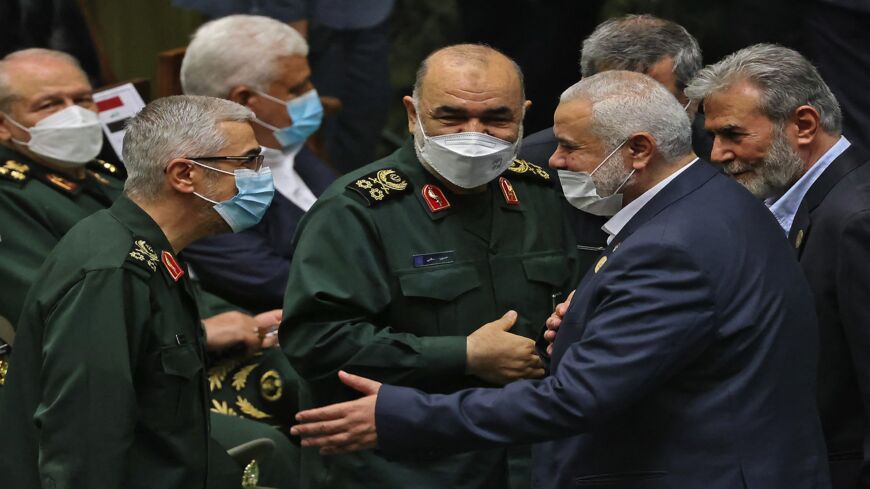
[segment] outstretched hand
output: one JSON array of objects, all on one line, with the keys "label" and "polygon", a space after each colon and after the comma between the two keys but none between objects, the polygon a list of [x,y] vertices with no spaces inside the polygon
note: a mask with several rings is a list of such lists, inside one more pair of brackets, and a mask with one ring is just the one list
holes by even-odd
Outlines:
[{"label": "outstretched hand", "polygon": [[343,453],[373,448],[377,443],[377,434],[375,424],[375,409],[378,392],[382,384],[372,380],[340,371],[338,375],[344,384],[362,393],[364,397],[356,400],[299,412],[296,416],[297,424],[291,428],[291,434],[302,438],[302,446],[320,446],[320,453],[326,455]]}]

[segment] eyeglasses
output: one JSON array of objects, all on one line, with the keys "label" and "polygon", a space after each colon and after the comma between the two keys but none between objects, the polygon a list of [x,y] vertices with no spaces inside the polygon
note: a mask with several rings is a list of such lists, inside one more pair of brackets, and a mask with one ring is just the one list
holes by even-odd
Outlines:
[{"label": "eyeglasses", "polygon": [[239,156],[214,156],[192,157],[186,157],[185,159],[193,160],[202,162],[205,161],[228,161],[239,162],[240,165],[258,172],[262,166],[265,156],[262,154],[255,154],[257,155]]}]

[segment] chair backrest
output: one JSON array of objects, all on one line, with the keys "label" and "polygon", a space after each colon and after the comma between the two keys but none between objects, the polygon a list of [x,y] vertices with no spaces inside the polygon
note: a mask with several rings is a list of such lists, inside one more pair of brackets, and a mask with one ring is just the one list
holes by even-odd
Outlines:
[{"label": "chair backrest", "polygon": [[163,51],[158,54],[158,58],[155,84],[154,99],[172,95],[182,95],[182,90],[180,78],[181,65],[186,51],[186,47],[180,47]]}]

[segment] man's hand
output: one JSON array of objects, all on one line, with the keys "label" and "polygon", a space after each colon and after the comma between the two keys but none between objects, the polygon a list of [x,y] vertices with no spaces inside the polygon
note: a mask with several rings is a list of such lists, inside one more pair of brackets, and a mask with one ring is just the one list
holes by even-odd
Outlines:
[{"label": "man's hand", "polygon": [[251,355],[262,348],[267,348],[277,344],[277,336],[274,331],[276,324],[280,322],[280,312],[270,311],[259,315],[255,317],[235,311],[230,311],[213,316],[202,321],[206,332],[207,350],[212,351],[220,351],[234,346],[238,344],[244,344],[247,355]]},{"label": "man's hand", "polygon": [[375,410],[378,392],[382,384],[372,380],[340,371],[339,378],[346,385],[362,393],[364,397],[353,401],[336,404],[297,413],[296,419],[299,423],[291,428],[290,434],[302,437],[301,446],[319,446],[321,454],[327,455],[344,453],[372,448],[377,445],[377,435],[375,423]]},{"label": "man's hand", "polygon": [[544,367],[535,350],[535,342],[531,339],[508,332],[517,320],[517,313],[509,310],[501,319],[484,325],[467,337],[467,373],[478,377],[488,382],[502,385],[523,378],[541,378],[545,373]]},{"label": "man's hand", "polygon": [[568,296],[567,300],[557,305],[554,311],[546,321],[546,330],[543,337],[549,343],[546,350],[548,355],[552,355],[553,347],[557,332],[561,324],[563,318],[569,306],[575,291],[572,291]]}]

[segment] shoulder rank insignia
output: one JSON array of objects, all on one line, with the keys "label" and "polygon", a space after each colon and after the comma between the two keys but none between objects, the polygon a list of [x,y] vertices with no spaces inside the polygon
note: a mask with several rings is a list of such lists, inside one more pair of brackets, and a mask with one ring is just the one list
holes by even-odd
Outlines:
[{"label": "shoulder rank insignia", "polygon": [[161,259],[171,278],[176,282],[182,277],[185,273],[183,269],[178,263],[173,254],[167,251],[163,250],[161,253]]},{"label": "shoulder rank insignia", "polygon": [[526,160],[515,159],[509,167],[507,171],[511,172],[516,175],[524,177],[542,183],[551,183],[551,176],[545,169],[538,165],[525,161]]},{"label": "shoulder rank insignia", "polygon": [[4,165],[0,169],[0,178],[17,183],[22,184],[29,178],[28,173],[30,169],[28,165],[11,160],[7,160]]},{"label": "shoulder rank insignia", "polygon": [[141,238],[134,238],[131,250],[129,251],[127,260],[140,266],[143,268],[152,272],[156,272],[158,263],[160,259],[152,246],[148,242]]},{"label": "shoulder rank insignia", "polygon": [[505,200],[507,204],[512,205],[519,205],[519,200],[510,181],[504,177],[499,177],[499,185],[502,191]]},{"label": "shoulder rank insignia", "polygon": [[410,185],[406,178],[398,170],[391,168],[386,168],[368,174],[348,185],[346,187],[356,192],[364,198],[370,207],[410,191]]},{"label": "shoulder rank insignia", "polygon": [[426,184],[422,189],[421,193],[431,212],[435,213],[441,211],[448,209],[452,206],[440,188],[431,184]]},{"label": "shoulder rank insignia", "polygon": [[111,175],[116,176],[120,173],[119,168],[115,165],[105,161],[101,159],[94,159],[93,161],[89,162],[87,166],[92,170],[102,173]]}]

